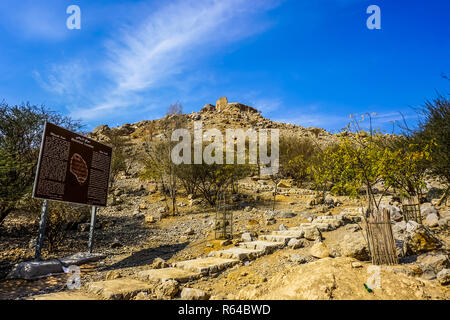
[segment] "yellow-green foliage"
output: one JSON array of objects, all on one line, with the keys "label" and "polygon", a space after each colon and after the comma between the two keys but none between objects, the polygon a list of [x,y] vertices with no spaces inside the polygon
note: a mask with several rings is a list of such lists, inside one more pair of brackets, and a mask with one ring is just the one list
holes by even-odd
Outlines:
[{"label": "yellow-green foliage", "polygon": [[408,143],[408,138],[404,137],[393,138],[382,134],[378,131],[373,131],[369,134],[363,131],[359,131],[354,135],[343,135],[339,137],[339,143],[335,146],[327,148],[315,157],[309,169],[317,188],[325,189],[327,182],[332,184],[331,191],[336,194],[344,194],[358,198],[362,189],[370,197],[370,201],[374,201],[374,185],[383,181],[384,191],[392,188],[406,196],[413,196],[419,194],[421,189],[425,186],[425,176],[430,157],[433,142],[423,145]]}]

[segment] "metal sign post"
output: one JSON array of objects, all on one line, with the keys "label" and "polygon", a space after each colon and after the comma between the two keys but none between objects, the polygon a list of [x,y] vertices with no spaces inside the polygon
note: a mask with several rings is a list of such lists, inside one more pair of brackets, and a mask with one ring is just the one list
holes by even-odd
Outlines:
[{"label": "metal sign post", "polygon": [[89,253],[92,253],[94,238],[94,234],[96,215],[96,206],[92,206],[91,211],[91,216],[90,231],[89,236],[88,249]]},{"label": "metal sign post", "polygon": [[41,247],[42,249],[43,240],[45,232],[46,218],[48,209],[48,205],[47,200],[44,200],[43,202],[39,227],[39,232],[38,237],[36,242],[35,257],[36,261],[41,259]]}]

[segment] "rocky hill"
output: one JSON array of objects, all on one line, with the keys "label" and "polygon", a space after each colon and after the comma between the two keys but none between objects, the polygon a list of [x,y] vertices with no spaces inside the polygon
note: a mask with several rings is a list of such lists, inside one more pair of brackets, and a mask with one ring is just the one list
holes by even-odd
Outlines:
[{"label": "rocky hill", "polygon": [[[206,104],[200,111],[182,115],[188,129],[192,129],[194,121],[202,121],[203,129],[216,128],[222,131],[228,128],[236,128],[247,129],[251,128],[255,130],[264,129],[279,129],[281,135],[295,135],[301,137],[316,137],[320,143],[330,141],[335,137],[324,129],[311,127],[305,128],[299,125],[289,124],[273,121],[262,116],[258,110],[250,106],[240,103],[228,103],[227,97],[222,97],[216,103],[216,105]],[[125,135],[128,135],[135,140],[141,140],[151,133],[156,137],[162,131],[163,125],[163,121],[172,115],[169,115],[164,118],[153,120],[146,120],[131,124],[127,123],[117,128],[110,128],[106,125],[96,127],[89,135],[90,137],[101,141],[105,139],[104,134],[106,130],[118,130]]]}]

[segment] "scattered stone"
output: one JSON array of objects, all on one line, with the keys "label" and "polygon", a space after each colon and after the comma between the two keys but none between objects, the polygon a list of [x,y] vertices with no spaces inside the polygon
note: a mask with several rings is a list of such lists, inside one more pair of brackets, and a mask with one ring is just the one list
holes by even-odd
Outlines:
[{"label": "scattered stone", "polygon": [[362,268],[363,266],[360,262],[354,261],[351,263],[352,268]]},{"label": "scattered stone", "polygon": [[121,278],[122,276],[119,270],[111,270],[106,273],[106,275],[105,279],[108,280],[112,280]]},{"label": "scattered stone", "polygon": [[143,292],[151,292],[153,285],[149,283],[142,282],[134,279],[124,278],[118,278],[120,279],[108,280],[104,281],[92,282],[88,283],[86,288],[87,288],[88,293],[93,294],[100,295],[103,299],[110,300],[130,300],[135,297],[138,293]]},{"label": "scattered stone", "polygon": [[297,249],[302,248],[308,246],[309,242],[305,239],[296,239],[292,238],[294,239],[290,239],[287,245],[291,248],[293,249]]},{"label": "scattered stone", "polygon": [[303,264],[308,263],[314,260],[315,259],[311,256],[307,256],[299,254],[293,254],[289,256],[289,261],[300,264]]},{"label": "scattered stone", "polygon": [[292,218],[296,216],[296,214],[291,212],[276,212],[275,215],[277,218]]},{"label": "scattered stone", "polygon": [[435,250],[441,247],[440,241],[427,229],[423,226],[419,225],[411,231],[405,240],[406,252],[410,254],[417,254],[424,253],[430,251]]},{"label": "scattered stone", "polygon": [[334,207],[335,205],[334,199],[330,198],[332,197],[327,197],[326,199],[325,197],[324,204],[329,207]]},{"label": "scattered stone", "polygon": [[408,221],[406,224],[406,231],[407,233],[411,233],[414,230],[420,226],[417,222],[413,221]]},{"label": "scattered stone", "polygon": [[280,181],[277,185],[278,188],[292,188],[292,186],[286,181]]},{"label": "scattered stone", "polygon": [[434,206],[428,205],[430,206],[422,206],[421,209],[421,214],[423,217],[427,217],[429,215],[434,214],[438,216],[438,212],[436,208]]},{"label": "scattered stone", "polygon": [[314,257],[319,258],[319,259],[329,257],[329,251],[325,244],[322,242],[317,242],[312,246],[310,250],[310,254]]},{"label": "scattered stone", "polygon": [[249,242],[254,240],[254,238],[250,232],[246,232],[242,234],[241,239],[245,242]]},{"label": "scattered stone", "polygon": [[151,266],[154,269],[158,269],[167,268],[168,266],[168,265],[165,260],[159,257],[155,259],[154,260]]},{"label": "scattered stone", "polygon": [[159,211],[157,212],[161,214],[166,212],[166,208],[165,207],[161,207],[157,210]]},{"label": "scattered stone", "polygon": [[279,229],[280,231],[287,230],[287,228],[284,224],[280,224]]},{"label": "scattered stone", "polygon": [[67,257],[65,257],[59,260],[62,264],[64,267],[68,267],[72,265],[77,265],[77,266],[98,261],[105,258],[107,256],[106,255],[98,253],[97,253],[80,252]]},{"label": "scattered stone", "polygon": [[406,230],[407,225],[406,221],[403,220],[399,222],[394,224],[392,227],[394,234],[401,234],[405,232]]},{"label": "scattered stone", "polygon": [[47,276],[63,272],[63,267],[61,263],[57,260],[50,260],[46,261],[33,261],[23,262],[16,264],[11,272],[7,275],[6,279],[23,279],[30,280]]},{"label": "scattered stone", "polygon": [[307,227],[301,227],[301,231],[302,229],[304,232],[304,238],[311,241],[320,240],[322,239],[322,235],[318,228],[314,226],[311,226]]},{"label": "scattered stone", "polygon": [[185,232],[185,235],[192,235],[196,232],[191,228],[188,228]]},{"label": "scattered stone", "polygon": [[231,245],[233,243],[231,239],[224,239],[226,240],[221,240],[219,244],[221,247],[222,245],[222,247]]},{"label": "scattered stone", "polygon": [[441,219],[438,221],[439,228],[440,227],[444,229],[445,228],[449,228],[450,226],[450,217],[446,217]]},{"label": "scattered stone", "polygon": [[177,295],[180,289],[179,290],[179,285],[177,281],[173,280],[168,280],[163,282],[157,286],[156,287],[154,291],[158,300],[162,300],[171,299]]},{"label": "scattered stone", "polygon": [[141,220],[141,219],[145,219],[146,218],[145,214],[138,212],[140,211],[135,211],[133,214],[133,218]]},{"label": "scattered stone", "polygon": [[77,228],[79,232],[86,232],[90,230],[90,223],[80,223],[79,225],[78,223],[78,228]]},{"label": "scattered stone", "polygon": [[361,230],[361,227],[357,224],[349,224],[345,226],[345,230],[349,232],[356,232]]},{"label": "scattered stone", "polygon": [[446,285],[450,284],[450,269],[443,269],[436,275],[437,279],[441,285]]},{"label": "scattered stone", "polygon": [[200,205],[202,203],[202,199],[190,199],[189,202],[189,206],[192,206],[190,207]]},{"label": "scattered stone", "polygon": [[150,295],[146,292],[139,292],[134,298],[134,300],[151,300],[151,299]]},{"label": "scattered stone", "polygon": [[208,300],[210,296],[209,294],[199,289],[187,288],[183,288],[181,292],[180,296],[182,300]]},{"label": "scattered stone", "polygon": [[432,270],[436,273],[440,272],[440,271],[449,267],[450,267],[450,262],[449,264],[448,257],[444,254],[439,254],[427,253],[419,256],[418,255],[417,262],[422,270]]},{"label": "scattered stone", "polygon": [[430,227],[434,227],[438,226],[439,221],[439,217],[434,213],[427,215],[424,222],[424,225]]},{"label": "scattered stone", "polygon": [[342,242],[340,244],[340,249],[341,256],[347,257],[351,257],[361,261],[366,261],[370,259],[370,255],[367,243],[363,235],[359,232],[355,232],[357,233],[353,233],[345,235]]},{"label": "scattered stone", "polygon": [[436,279],[436,273],[432,270],[426,270],[422,273],[421,278],[422,278],[426,280],[432,280]]}]

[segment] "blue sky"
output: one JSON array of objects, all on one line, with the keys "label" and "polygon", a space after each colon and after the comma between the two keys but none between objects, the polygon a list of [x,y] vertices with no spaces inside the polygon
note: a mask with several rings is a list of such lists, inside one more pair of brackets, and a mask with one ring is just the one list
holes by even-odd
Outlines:
[{"label": "blue sky", "polygon": [[[377,112],[376,125],[389,130],[391,121],[401,119],[400,112],[413,124],[416,118],[413,108],[436,95],[436,90],[443,93],[448,92],[449,82],[441,78],[442,72],[450,76],[450,0],[417,1],[347,0],[217,0],[205,1],[69,0],[1,0],[0,6],[0,99],[12,104],[28,101],[33,104],[44,104],[50,108],[81,119],[88,129],[104,123],[114,125],[162,117],[170,103],[181,102],[185,113],[197,111],[207,103],[214,103],[220,96],[227,96],[230,102],[242,102],[262,110],[264,116],[274,120],[309,126],[319,126],[332,131],[340,129],[348,122],[351,113]],[[81,30],[67,30],[66,25],[66,8],[73,3],[81,8]],[[381,30],[368,30],[366,8],[373,3],[381,8]]]}]

